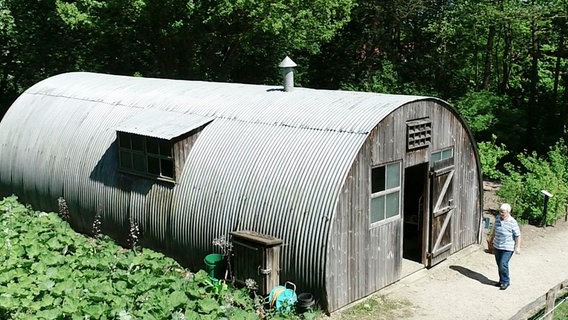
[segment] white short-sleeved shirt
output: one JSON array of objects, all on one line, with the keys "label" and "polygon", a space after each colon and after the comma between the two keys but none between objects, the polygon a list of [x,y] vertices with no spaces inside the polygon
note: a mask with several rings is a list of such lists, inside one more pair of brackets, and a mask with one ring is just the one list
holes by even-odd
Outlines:
[{"label": "white short-sleeved shirt", "polygon": [[495,230],[494,228],[495,235],[493,243],[494,248],[501,250],[510,251],[514,251],[515,247],[515,238],[521,235],[521,232],[518,224],[516,220],[511,216],[503,220],[501,220],[500,216],[496,216],[495,221]]}]

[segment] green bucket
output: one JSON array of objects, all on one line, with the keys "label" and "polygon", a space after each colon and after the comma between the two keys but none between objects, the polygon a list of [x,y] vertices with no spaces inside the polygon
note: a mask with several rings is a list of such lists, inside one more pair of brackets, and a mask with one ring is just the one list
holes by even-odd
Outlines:
[{"label": "green bucket", "polygon": [[204,260],[206,267],[206,271],[211,279],[224,279],[224,274],[226,270],[226,262],[222,254],[214,253],[215,254],[210,254],[205,257]]}]

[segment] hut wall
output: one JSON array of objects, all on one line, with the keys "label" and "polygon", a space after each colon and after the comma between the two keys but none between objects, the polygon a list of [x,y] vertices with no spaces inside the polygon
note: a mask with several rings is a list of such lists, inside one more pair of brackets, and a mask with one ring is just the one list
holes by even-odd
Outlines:
[{"label": "hut wall", "polygon": [[[454,148],[456,172],[454,178],[455,215],[453,219],[453,240],[452,253],[476,242],[481,212],[479,199],[479,181],[475,151],[467,132],[459,120],[448,108],[434,101],[422,101],[404,105],[385,117],[371,133],[358,154],[346,179],[336,207],[336,213],[331,230],[326,269],[326,288],[330,312],[368,295],[400,279],[402,264],[402,255],[404,187],[404,177],[402,175],[401,196],[401,215],[372,227],[369,223],[370,191],[370,167],[394,161],[402,161],[403,175],[404,168],[429,161],[431,153],[450,147]],[[406,122],[415,119],[429,117],[432,123],[433,136],[430,147],[408,152],[406,148]]]},{"label": "hut wall", "polygon": [[[403,158],[403,168],[430,161],[430,155],[434,152],[452,147],[454,154],[455,173],[453,187],[454,203],[456,207],[452,222],[452,254],[477,241],[481,218],[480,184],[477,157],[474,144],[466,129],[456,114],[449,107],[432,100],[426,100],[408,104],[396,110],[382,121],[374,133],[378,142],[373,150],[373,164],[378,164]],[[406,121],[425,117],[429,117],[432,124],[432,139],[429,147],[406,153]]]},{"label": "hut wall", "polygon": [[[396,159],[401,159],[405,149],[393,143],[398,131],[390,114],[372,132],[360,150],[347,177],[336,208],[336,213],[331,230],[326,278],[326,286],[330,312],[362,298],[399,279],[401,270],[402,254],[401,250],[402,222],[400,217],[386,221],[370,228],[369,217],[370,195],[370,180],[371,166]],[[375,160],[373,154],[377,155]]]},{"label": "hut wall", "polygon": [[201,131],[203,130],[203,127],[192,131],[187,135],[181,137],[179,141],[175,142],[173,148],[173,154],[175,161],[175,175],[176,179],[180,178],[187,158],[191,149],[197,140]]},{"label": "hut wall", "polygon": [[281,259],[279,276],[281,282],[290,281],[296,284],[298,292],[312,292],[321,304],[327,304],[323,294],[326,241],[329,227],[337,197],[341,190],[344,175],[349,171],[354,157],[367,135],[325,130],[314,130],[239,122],[218,118],[204,129],[187,159],[183,173],[174,191],[171,213],[172,254],[185,264],[193,268],[202,267],[202,257],[214,250],[212,243],[213,238],[235,231],[246,230],[257,232],[282,239]]}]

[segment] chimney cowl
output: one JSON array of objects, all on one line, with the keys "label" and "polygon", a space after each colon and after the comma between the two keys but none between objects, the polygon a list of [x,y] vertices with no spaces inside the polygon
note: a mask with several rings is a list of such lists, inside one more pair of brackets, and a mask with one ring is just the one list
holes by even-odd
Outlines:
[{"label": "chimney cowl", "polygon": [[298,65],[287,56],[280,62],[279,67],[282,68],[284,79],[284,91],[288,92],[292,90],[294,86],[294,72],[293,68],[297,66]]},{"label": "chimney cowl", "polygon": [[282,68],[293,68],[297,66],[298,65],[287,56],[280,62],[279,67]]}]

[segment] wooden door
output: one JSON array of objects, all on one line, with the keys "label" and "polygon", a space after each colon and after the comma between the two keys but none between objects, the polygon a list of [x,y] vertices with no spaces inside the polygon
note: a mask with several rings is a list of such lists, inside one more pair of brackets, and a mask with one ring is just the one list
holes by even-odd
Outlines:
[{"label": "wooden door", "polygon": [[434,162],[430,173],[431,195],[429,225],[429,238],[427,258],[428,258],[427,265],[430,267],[444,260],[449,256],[452,243],[452,222],[455,205],[453,195],[454,158],[452,157],[446,159]]}]

